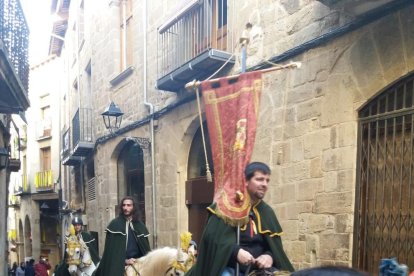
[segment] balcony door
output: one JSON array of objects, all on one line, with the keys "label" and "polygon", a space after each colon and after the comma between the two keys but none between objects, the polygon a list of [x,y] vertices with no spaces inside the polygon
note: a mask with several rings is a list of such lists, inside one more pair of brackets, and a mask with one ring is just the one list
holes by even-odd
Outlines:
[{"label": "balcony door", "polygon": [[198,55],[208,49],[216,49],[226,51],[228,46],[227,43],[227,0],[206,0],[201,8],[190,13],[189,17],[192,16],[191,23],[192,21],[192,29],[194,48],[194,56]]},{"label": "balcony door", "polygon": [[47,171],[51,169],[51,151],[50,147],[44,147],[46,148],[41,148],[41,171]]},{"label": "balcony door", "polygon": [[227,50],[227,0],[212,0],[212,48],[225,51]]}]

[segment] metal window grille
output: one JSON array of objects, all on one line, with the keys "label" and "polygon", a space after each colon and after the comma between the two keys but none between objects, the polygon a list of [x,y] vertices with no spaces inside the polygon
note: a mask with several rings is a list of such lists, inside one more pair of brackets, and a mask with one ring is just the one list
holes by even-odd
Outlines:
[{"label": "metal window grille", "polygon": [[94,177],[88,181],[88,201],[92,201],[96,199],[96,178]]}]

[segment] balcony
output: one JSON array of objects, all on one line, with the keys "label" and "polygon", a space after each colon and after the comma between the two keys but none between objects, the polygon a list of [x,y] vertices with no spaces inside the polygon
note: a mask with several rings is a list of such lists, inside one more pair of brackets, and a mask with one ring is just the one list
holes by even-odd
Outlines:
[{"label": "balcony", "polygon": [[51,138],[52,134],[52,118],[46,118],[36,123],[36,140],[42,140],[46,139]]},{"label": "balcony", "polygon": [[9,207],[16,207],[20,206],[20,197],[16,195],[9,195],[9,201],[8,203]]},{"label": "balcony", "polygon": [[37,172],[35,175],[35,187],[37,192],[54,191],[53,174],[52,170],[49,170],[45,171]]},{"label": "balcony", "polygon": [[89,155],[93,151],[94,147],[94,143],[92,133],[93,135],[92,128],[92,109],[88,108],[79,108],[76,113],[72,120],[72,136],[74,148],[73,149],[73,155],[76,156],[85,157]]},{"label": "balcony", "polygon": [[62,135],[62,149],[61,156],[62,164],[68,166],[74,166],[79,165],[80,161],[81,161],[81,157],[73,155],[72,146],[72,140],[70,136],[71,130],[69,127]]},{"label": "balcony", "polygon": [[23,11],[19,0],[0,0],[0,90],[2,94],[0,101],[0,113],[11,114],[16,114],[27,109],[29,105],[28,94],[27,96],[29,70],[28,57],[28,44],[29,32]]},{"label": "balcony", "polygon": [[159,58],[158,67],[158,77],[156,85],[158,89],[177,92],[188,82],[195,79],[202,80],[208,77],[218,69],[225,64],[230,66],[234,64],[235,60],[232,55],[233,47],[233,36],[231,33],[231,27],[227,19],[227,0],[190,0],[184,7],[158,28],[158,54]]},{"label": "balcony", "polygon": [[20,196],[24,195],[31,194],[31,189],[30,185],[28,181],[28,178],[26,174],[23,174],[21,177],[21,183],[19,183],[17,188],[15,191],[15,195]]},{"label": "balcony", "polygon": [[9,170],[12,172],[17,172],[19,171],[21,167],[21,163],[20,159],[14,158],[10,158],[9,161]]}]

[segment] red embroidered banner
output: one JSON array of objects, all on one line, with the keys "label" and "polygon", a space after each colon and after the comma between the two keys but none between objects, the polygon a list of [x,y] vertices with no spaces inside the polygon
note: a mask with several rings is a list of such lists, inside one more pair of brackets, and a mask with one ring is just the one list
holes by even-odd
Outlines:
[{"label": "red embroidered banner", "polygon": [[212,152],[214,167],[214,180],[215,186],[214,201],[217,204],[216,213],[221,217],[229,224],[234,225],[247,223],[250,204],[250,198],[246,190],[244,171],[245,167],[250,161],[255,139],[257,117],[262,85],[261,76],[261,72],[253,72],[240,75],[236,81],[224,78],[217,82],[206,81],[201,83],[202,91],[203,96]]}]

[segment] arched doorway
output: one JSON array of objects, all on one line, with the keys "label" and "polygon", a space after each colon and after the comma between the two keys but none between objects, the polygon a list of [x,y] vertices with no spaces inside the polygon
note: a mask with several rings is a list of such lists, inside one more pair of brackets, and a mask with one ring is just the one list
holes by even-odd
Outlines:
[{"label": "arched doorway", "polygon": [[118,193],[119,201],[126,196],[133,196],[138,204],[138,206],[142,220],[145,224],[145,183],[143,151],[139,144],[129,141],[120,152],[117,164],[118,174]]},{"label": "arched doorway", "polygon": [[24,238],[23,225],[21,219],[19,219],[18,228],[19,226],[18,235],[18,258],[19,262],[25,261],[24,260],[25,255],[24,252]]},{"label": "arched doorway", "polygon": [[[194,136],[191,144],[188,162],[188,166],[186,186],[186,203],[188,208],[189,216],[188,226],[189,230],[192,234],[192,238],[198,243],[200,240],[208,215],[206,208],[212,203],[214,191],[214,182],[208,182],[206,176],[206,165],[203,145],[201,128],[199,127]],[[205,140],[209,165],[212,175],[214,171],[211,153],[210,141],[206,123],[204,123],[203,128],[205,135]]]},{"label": "arched doorway", "polygon": [[399,262],[414,268],[414,128],[414,74],[403,79],[389,88],[373,99],[359,112],[358,161],[355,218],[354,253],[354,266],[378,275],[378,265],[382,258],[396,257]]},{"label": "arched doorway", "polygon": [[33,259],[32,252],[32,240],[31,225],[29,217],[26,214],[24,225],[24,241],[25,253],[25,257],[32,257]]}]

